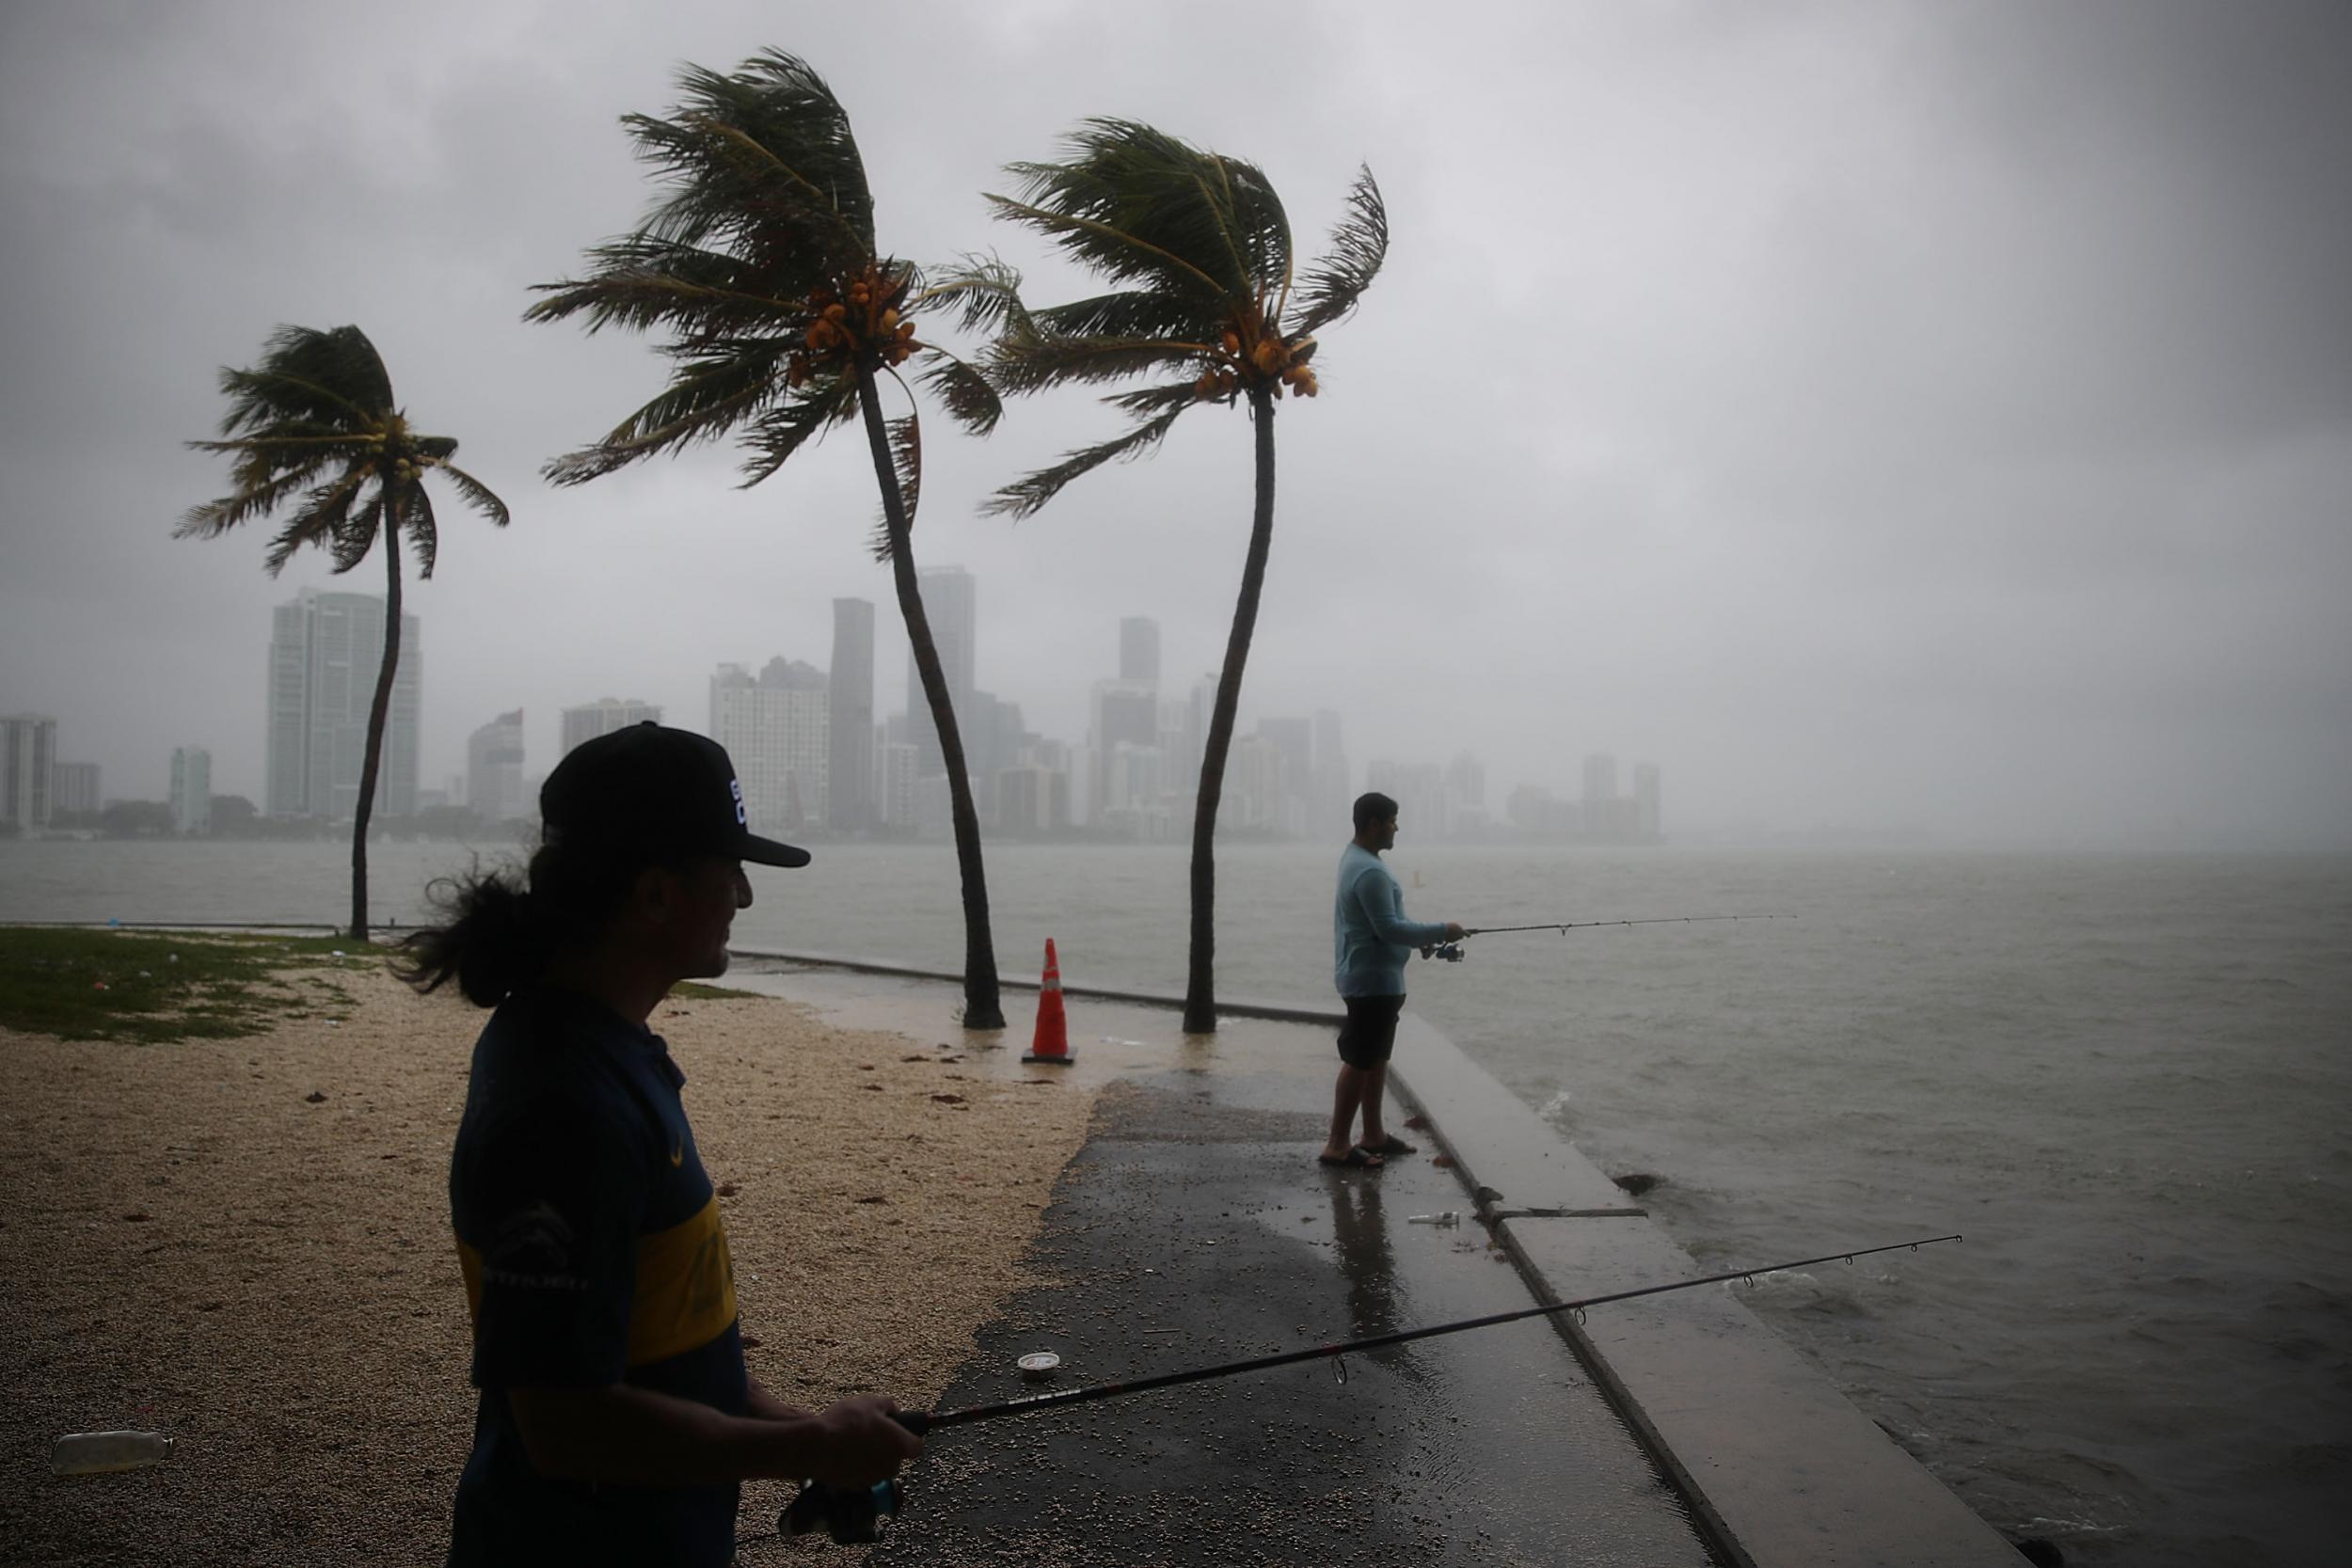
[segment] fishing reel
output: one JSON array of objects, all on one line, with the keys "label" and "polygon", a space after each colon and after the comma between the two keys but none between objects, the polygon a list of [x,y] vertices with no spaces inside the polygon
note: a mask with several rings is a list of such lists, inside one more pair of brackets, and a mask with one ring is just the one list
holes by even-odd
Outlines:
[{"label": "fishing reel", "polygon": [[778,1533],[789,1539],[822,1530],[837,1544],[873,1544],[900,1511],[903,1496],[898,1481],[886,1480],[867,1488],[838,1486],[816,1481],[805,1481],[778,1517]]},{"label": "fishing reel", "polygon": [[1423,959],[1435,959],[1450,962],[1462,962],[1466,957],[1466,952],[1460,941],[1455,941],[1423,946],[1419,950]]}]

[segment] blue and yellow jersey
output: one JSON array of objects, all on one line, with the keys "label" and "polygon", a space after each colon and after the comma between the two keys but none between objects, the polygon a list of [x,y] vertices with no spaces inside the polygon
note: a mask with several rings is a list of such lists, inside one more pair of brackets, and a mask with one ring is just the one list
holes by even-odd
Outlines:
[{"label": "blue and yellow jersey", "polygon": [[595,1388],[626,1382],[742,1415],[749,1390],[726,1236],[679,1097],[685,1080],[660,1037],[576,993],[521,991],[498,1007],[479,1038],[451,1170],[452,1218],[473,1324],[472,1382],[480,1390],[473,1448],[458,1487],[452,1564],[534,1561],[726,1564],[733,1557],[738,1487],[651,1488],[552,1481],[532,1469],[502,1391],[513,1387]]}]

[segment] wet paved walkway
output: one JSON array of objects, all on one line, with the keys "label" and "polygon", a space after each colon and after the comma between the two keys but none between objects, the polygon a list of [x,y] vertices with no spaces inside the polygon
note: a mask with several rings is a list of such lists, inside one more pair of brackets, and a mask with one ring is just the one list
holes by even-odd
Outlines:
[{"label": "wet paved walkway", "polygon": [[[976,1561],[1042,1564],[1410,1562],[1418,1564],[1579,1563],[1671,1568],[1711,1561],[1680,1504],[1547,1322],[1534,1320],[1345,1357],[1343,1384],[1328,1359],[937,1432],[906,1480],[907,1510],[873,1560],[898,1568]],[[1317,1166],[1336,1056],[1327,1028],[1230,1019],[1212,1044],[1186,1040],[1168,1012],[1073,1000],[1073,1068],[1023,1068],[1018,1047],[969,1057],[1001,1072],[1080,1075],[1103,1088],[1089,1143],[1060,1179],[1032,1260],[1052,1284],[1011,1301],[940,1402],[947,1410],[1256,1356],[1529,1306],[1527,1287],[1476,1223],[1464,1187],[1424,1151],[1374,1174]],[[938,999],[921,989],[803,973],[778,988],[859,1025],[911,1027],[905,1004],[930,1009],[914,1031],[939,1031]],[[1014,1362],[1032,1350],[1062,1357],[1054,1382],[1025,1384]],[[1450,1209],[1466,1217],[1454,1228],[1410,1222]]]}]

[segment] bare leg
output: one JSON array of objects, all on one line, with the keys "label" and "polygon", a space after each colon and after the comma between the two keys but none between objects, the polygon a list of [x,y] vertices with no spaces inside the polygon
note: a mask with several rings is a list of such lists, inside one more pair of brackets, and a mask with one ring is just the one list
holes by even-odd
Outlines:
[{"label": "bare leg", "polygon": [[1385,1062],[1374,1068],[1360,1070],[1362,1080],[1360,1102],[1364,1133],[1360,1144],[1368,1149],[1377,1150],[1388,1137],[1383,1126],[1383,1108],[1387,1066]]},{"label": "bare leg", "polygon": [[1368,1074],[1363,1070],[1344,1064],[1340,1068],[1335,1086],[1333,1113],[1329,1134],[1323,1155],[1332,1159],[1345,1158],[1351,1147],[1350,1131],[1359,1105],[1363,1103]]}]

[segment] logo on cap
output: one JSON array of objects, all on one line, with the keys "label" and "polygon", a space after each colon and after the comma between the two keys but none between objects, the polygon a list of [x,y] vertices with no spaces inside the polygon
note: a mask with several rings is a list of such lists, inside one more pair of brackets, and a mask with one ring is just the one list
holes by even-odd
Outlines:
[{"label": "logo on cap", "polygon": [[736,779],[730,779],[730,791],[734,805],[735,817],[739,827],[746,827],[748,823],[748,816],[739,781]]}]

